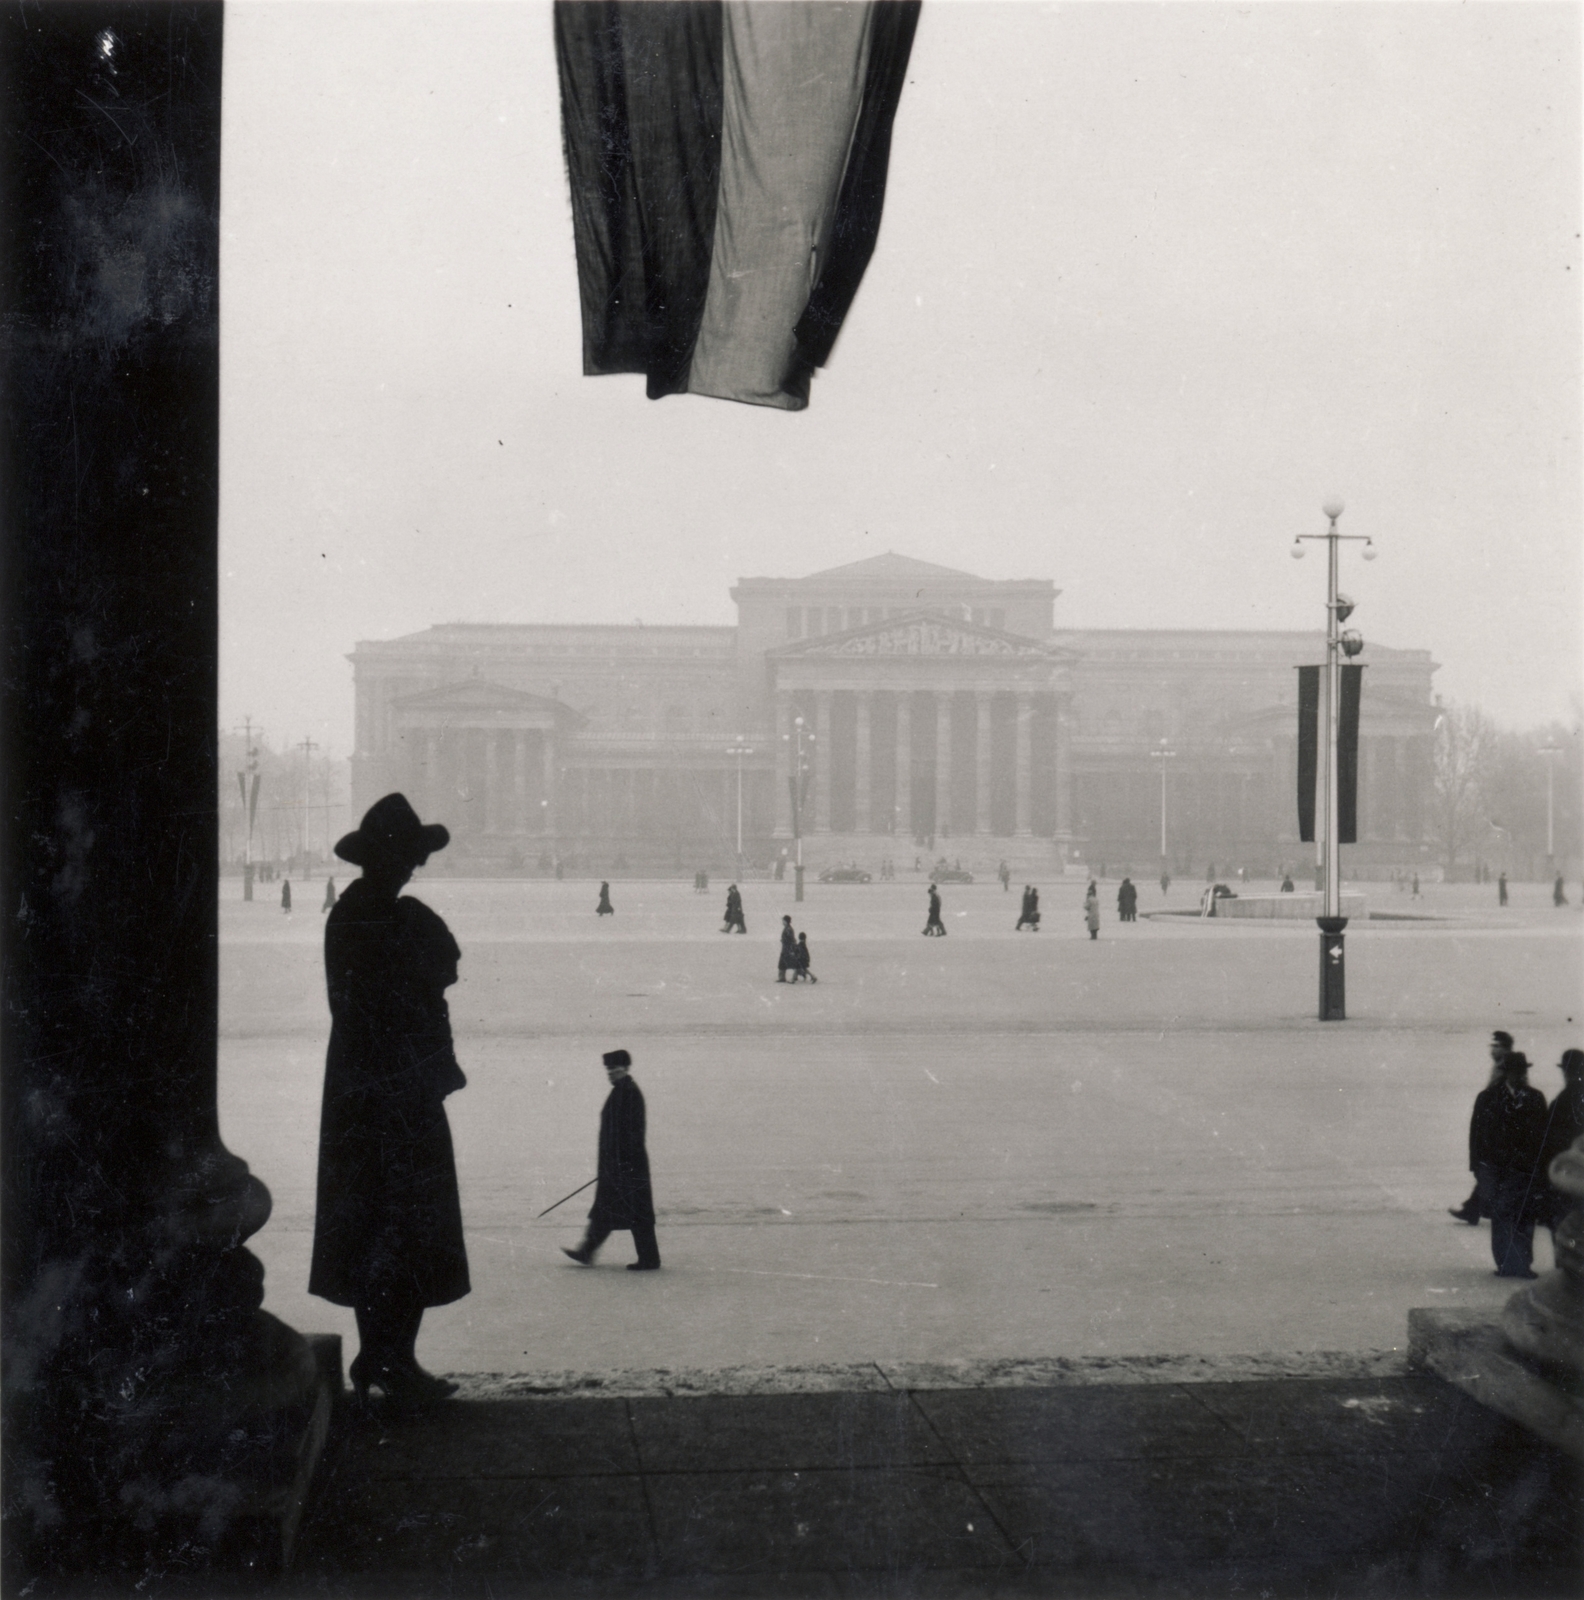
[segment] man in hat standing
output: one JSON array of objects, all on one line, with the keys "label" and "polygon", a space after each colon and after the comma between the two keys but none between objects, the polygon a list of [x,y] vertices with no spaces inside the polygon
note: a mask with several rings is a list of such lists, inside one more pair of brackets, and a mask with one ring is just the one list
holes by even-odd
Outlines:
[{"label": "man in hat standing", "polygon": [[[1449,1215],[1469,1225],[1477,1225],[1489,1213],[1482,1207],[1480,1187],[1477,1180],[1476,1162],[1473,1151],[1473,1131],[1471,1126],[1470,1153],[1469,1164],[1471,1173],[1476,1173],[1476,1182],[1469,1196],[1459,1208],[1449,1208]],[[1489,1049],[1491,1070],[1486,1087],[1493,1087],[1501,1081],[1502,1064],[1513,1049],[1513,1036],[1505,1030],[1497,1030],[1492,1033]]]},{"label": "man in hat standing", "polygon": [[394,792],[370,807],[357,831],[338,840],[334,853],[362,869],[326,916],[325,961],[331,1025],[321,1117],[315,1226],[309,1292],[355,1310],[361,1349],[348,1371],[361,1404],[374,1386],[398,1404],[426,1404],[447,1397],[457,1385],[422,1371],[414,1346],[425,1309],[467,1296],[470,1286],[452,1142],[443,1101],[466,1082],[454,1053],[445,989],[457,981],[460,951],[441,917],[418,900],[400,893],[415,869],[450,841],[443,825],[423,825],[404,796]]},{"label": "man in hat standing", "polygon": [[1528,1060],[1523,1053],[1509,1049],[1499,1059],[1492,1083],[1476,1097],[1470,1127],[1470,1157],[1478,1185],[1480,1209],[1491,1219],[1491,1246],[1497,1276],[1532,1278],[1532,1237],[1545,1185],[1541,1164],[1547,1117],[1545,1097],[1527,1083]]},{"label": "man in hat standing", "polygon": [[611,1088],[601,1114],[598,1148],[598,1177],[595,1198],[584,1239],[576,1249],[563,1247],[563,1253],[581,1265],[590,1266],[597,1251],[613,1231],[631,1231],[639,1259],[629,1265],[629,1271],[654,1271],[661,1266],[655,1230],[655,1217],[646,1144],[646,1114],[643,1094],[630,1075],[631,1055],[623,1048],[604,1054],[603,1059]]}]

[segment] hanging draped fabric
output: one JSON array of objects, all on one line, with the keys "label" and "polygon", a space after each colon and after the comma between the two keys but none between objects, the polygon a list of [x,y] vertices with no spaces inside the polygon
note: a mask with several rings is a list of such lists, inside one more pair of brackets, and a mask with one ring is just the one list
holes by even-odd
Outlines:
[{"label": "hanging draped fabric", "polygon": [[1318,717],[1321,667],[1301,665],[1298,670],[1297,799],[1300,842],[1314,842],[1318,756]]},{"label": "hanging draped fabric", "polygon": [[1359,664],[1343,664],[1340,668],[1337,744],[1338,801],[1338,843],[1348,844],[1357,842],[1358,747],[1362,676],[1363,666]]},{"label": "hanging draped fabric", "polygon": [[686,391],[793,411],[806,407],[811,373],[826,362],[876,244],[884,198],[891,136],[919,12],[919,0],[801,0],[795,4],[762,4],[755,0],[557,0],[554,15],[583,326],[585,374],[643,372],[650,398]]},{"label": "hanging draped fabric", "polygon": [[[1358,747],[1363,665],[1343,664],[1340,669],[1337,738],[1338,844],[1357,842]],[[1319,745],[1319,710],[1322,667],[1299,666],[1297,793],[1300,841],[1314,842]]]}]

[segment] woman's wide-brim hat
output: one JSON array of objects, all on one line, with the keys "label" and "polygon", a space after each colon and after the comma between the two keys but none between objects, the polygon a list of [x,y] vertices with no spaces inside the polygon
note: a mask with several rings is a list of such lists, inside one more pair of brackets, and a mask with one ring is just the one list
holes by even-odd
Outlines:
[{"label": "woman's wide-brim hat", "polygon": [[365,814],[357,830],[342,837],[333,848],[337,856],[355,865],[365,866],[372,860],[394,861],[404,865],[423,865],[431,853],[446,847],[450,838],[448,830],[441,824],[423,824],[403,793],[391,793],[380,799]]}]

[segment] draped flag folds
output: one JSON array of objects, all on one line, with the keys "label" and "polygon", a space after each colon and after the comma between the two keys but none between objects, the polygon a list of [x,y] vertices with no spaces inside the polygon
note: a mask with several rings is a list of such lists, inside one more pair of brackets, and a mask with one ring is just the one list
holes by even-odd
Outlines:
[{"label": "draped flag folds", "polygon": [[556,0],[555,30],[580,291],[586,375],[642,371],[650,398],[685,391],[788,410],[805,408],[812,371],[827,360],[874,249],[883,206],[892,130],[919,13],[919,0],[805,0],[769,5],[755,0]]}]

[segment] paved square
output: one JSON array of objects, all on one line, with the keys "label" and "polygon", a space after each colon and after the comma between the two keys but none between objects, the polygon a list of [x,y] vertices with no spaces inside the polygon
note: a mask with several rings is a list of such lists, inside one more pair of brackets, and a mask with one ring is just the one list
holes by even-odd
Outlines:
[{"label": "paved square", "polygon": [[[1466,1124],[1493,1025],[1511,1029],[1549,1097],[1561,1049],[1584,1041],[1583,921],[1539,886],[1519,885],[1505,911],[1488,888],[1431,886],[1422,902],[1371,885],[1374,908],[1446,920],[1354,923],[1348,931],[1348,1022],[1315,1022],[1317,935],[1314,927],[1114,918],[1114,883],[1099,942],[1083,935],[1079,881],[1043,885],[1044,931],[1014,934],[1017,900],[994,884],[945,888],[946,940],[922,940],[923,885],[819,886],[795,907],[790,884],[746,883],[747,938],[719,934],[724,881],[697,896],[687,883],[612,882],[617,915],[596,920],[592,883],[452,881],[420,874],[412,890],[447,918],[464,951],[451,1011],[468,1088],[449,1099],[475,1291],[426,1317],[419,1355],[436,1371],[514,1372],[996,1360],[1022,1357],[1390,1350],[1401,1347],[1410,1305],[1500,1305],[1485,1230],[1458,1227],[1444,1211],[1466,1194]],[[275,1212],[251,1244],[268,1266],[266,1306],[298,1328],[353,1333],[351,1314],[306,1295],[326,1015],[319,884],[296,886],[293,916],[222,884],[222,1133],[273,1191]],[[593,1174],[603,1049],[628,1046],[646,1096],[664,1272],[627,1275],[628,1238],[617,1234],[592,1272],[564,1261],[588,1207],[582,1196],[537,1224],[533,1215]],[[809,933],[818,987],[775,983],[776,929],[784,909]],[[1200,886],[1187,885],[1165,903],[1186,910]],[[1141,909],[1163,904],[1149,883]]]}]

